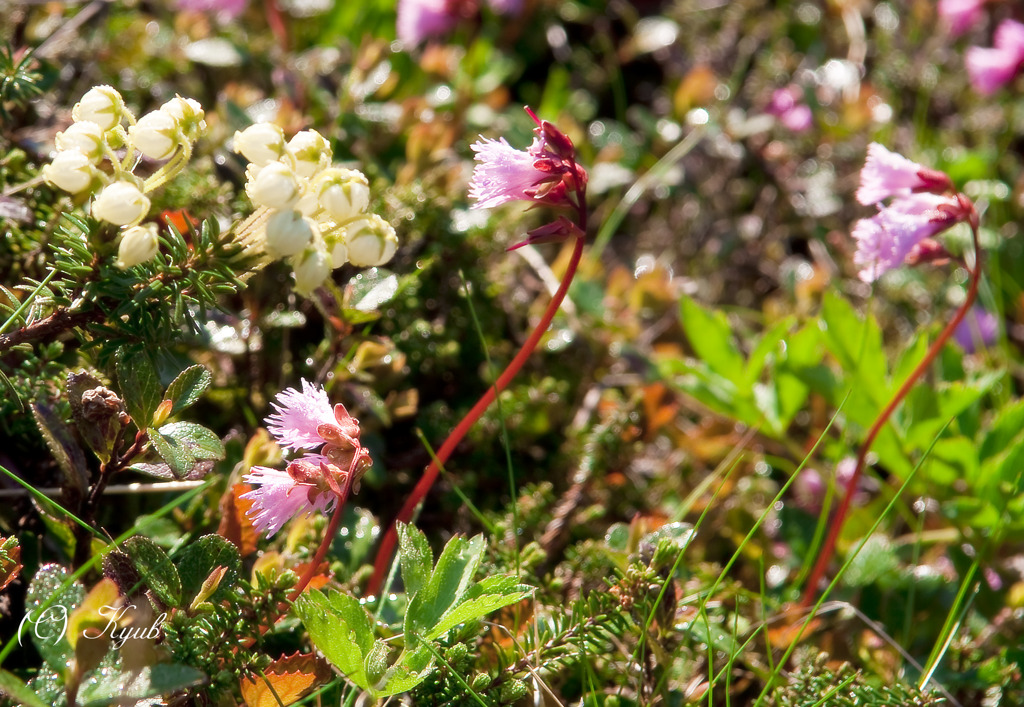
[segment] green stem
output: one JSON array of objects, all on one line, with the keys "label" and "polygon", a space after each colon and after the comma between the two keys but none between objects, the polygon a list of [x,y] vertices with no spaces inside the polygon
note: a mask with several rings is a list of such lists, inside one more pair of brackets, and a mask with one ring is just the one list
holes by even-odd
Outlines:
[{"label": "green stem", "polygon": [[800,604],[800,609],[809,609],[814,603],[818,586],[834,554],[837,540],[848,513],[859,481],[866,465],[866,459],[875,440],[891,416],[919,379],[930,366],[969,311],[976,298],[980,281],[982,252],[980,247],[978,229],[972,219],[971,225],[975,260],[967,295],[953,318],[946,326],[924,356],[874,422],[861,446],[856,462],[855,470],[846,483],[845,493],[808,580]]}]

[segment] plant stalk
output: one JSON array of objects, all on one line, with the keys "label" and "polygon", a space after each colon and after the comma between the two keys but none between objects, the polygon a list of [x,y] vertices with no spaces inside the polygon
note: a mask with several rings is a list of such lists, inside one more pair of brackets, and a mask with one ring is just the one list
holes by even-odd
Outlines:
[{"label": "plant stalk", "polygon": [[979,242],[978,226],[970,220],[975,259],[967,295],[950,322],[945,326],[922,359],[878,416],[867,434],[857,457],[855,470],[846,483],[844,495],[805,587],[799,606],[803,611],[814,605],[818,586],[834,554],[837,540],[850,508],[857,486],[866,466],[866,459],[875,440],[891,416],[920,378],[930,366],[970,310],[977,296],[980,281],[982,253]]}]

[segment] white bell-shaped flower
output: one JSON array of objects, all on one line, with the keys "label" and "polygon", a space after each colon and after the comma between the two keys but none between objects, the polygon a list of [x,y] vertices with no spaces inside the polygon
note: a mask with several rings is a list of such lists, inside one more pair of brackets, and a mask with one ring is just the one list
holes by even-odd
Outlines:
[{"label": "white bell-shaped flower", "polygon": [[125,181],[118,181],[104,187],[95,199],[92,206],[92,214],[97,218],[122,226],[137,223],[148,213],[150,206],[150,201],[134,183]]},{"label": "white bell-shaped flower", "polygon": [[116,262],[117,267],[123,269],[137,265],[150,259],[155,256],[159,249],[159,243],[157,229],[154,224],[145,224],[131,227],[125,230],[122,235],[118,250],[118,258]]},{"label": "white bell-shaped flower", "polygon": [[262,167],[281,158],[285,152],[285,142],[283,130],[278,125],[269,123],[257,123],[241,131],[236,131],[233,138],[234,150],[242,155],[250,162],[258,167]]},{"label": "white bell-shaped flower", "polygon": [[348,250],[348,261],[358,267],[370,267],[382,265],[391,260],[397,250],[398,240],[394,228],[386,221],[377,214],[372,214],[366,217],[346,226],[344,240]]},{"label": "white bell-shaped flower", "polygon": [[320,205],[328,214],[339,222],[343,222],[353,219],[366,212],[369,204],[370,192],[367,178],[360,171],[331,167],[322,172],[314,179],[313,188]]},{"label": "white bell-shaped flower", "polygon": [[275,209],[291,209],[301,196],[301,188],[294,172],[290,167],[279,162],[272,162],[262,167],[258,167],[251,163],[247,169],[247,176],[248,180],[245,189],[250,199],[255,205]]},{"label": "white bell-shaped flower", "polygon": [[75,121],[90,121],[98,125],[102,131],[107,131],[119,124],[126,110],[121,95],[112,86],[102,85],[91,88],[73,108],[72,115]]},{"label": "white bell-shaped flower", "polygon": [[69,193],[78,194],[90,188],[99,173],[87,156],[77,149],[72,149],[59,152],[50,163],[44,166],[42,172],[44,179],[49,183]]},{"label": "white bell-shaped flower", "polygon": [[286,152],[296,174],[302,177],[309,178],[330,165],[333,155],[328,141],[320,134],[314,130],[306,130],[295,134],[286,146]]},{"label": "white bell-shaped flower", "polygon": [[80,121],[71,124],[68,128],[55,136],[55,146],[58,151],[76,150],[84,154],[92,164],[96,165],[103,159],[105,142],[103,130],[95,123],[91,121]]},{"label": "white bell-shaped flower", "polygon": [[295,282],[294,288],[297,293],[304,296],[310,295],[315,289],[323,284],[329,276],[331,260],[327,253],[317,248],[308,248],[293,258],[293,263]]},{"label": "white bell-shaped flower", "polygon": [[178,122],[174,117],[162,110],[157,110],[142,116],[135,125],[129,127],[128,132],[131,143],[140,153],[154,160],[168,160],[175,152],[181,143],[182,137]]},{"label": "white bell-shaped flower", "polygon": [[177,96],[163,104],[159,110],[173,118],[177,123],[183,135],[189,142],[193,142],[206,130],[205,113],[199,102],[194,99]]},{"label": "white bell-shaped flower", "polygon": [[269,255],[278,258],[296,255],[306,248],[314,238],[316,224],[295,210],[281,210],[273,213],[268,219],[265,232],[266,242],[266,249]]}]

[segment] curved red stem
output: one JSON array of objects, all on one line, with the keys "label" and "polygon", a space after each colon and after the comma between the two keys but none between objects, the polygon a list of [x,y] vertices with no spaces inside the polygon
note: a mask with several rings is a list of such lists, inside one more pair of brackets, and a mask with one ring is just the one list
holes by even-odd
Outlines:
[{"label": "curved red stem", "polygon": [[337,531],[343,512],[344,506],[350,493],[354,477],[354,467],[356,459],[355,457],[337,501],[334,510],[319,547],[306,571],[292,591],[288,598],[289,602],[294,602],[314,577],[320,565],[323,561],[331,545]]},{"label": "curved red stem", "polygon": [[[376,556],[373,575],[368,585],[368,594],[376,595],[382,587],[397,540],[397,522],[408,523],[417,507],[432,486],[443,466],[459,443],[495,399],[497,394],[504,390],[519,371],[533,352],[550,325],[566,294],[580,262],[584,243],[583,235],[577,235],[571,257],[559,287],[536,326],[515,357],[498,378],[451,432],[438,451],[434,460],[430,463],[385,534]],[[581,221],[586,207],[580,207]],[[581,228],[581,234],[585,232],[585,228]]]},{"label": "curved red stem", "polygon": [[978,239],[977,227],[971,222],[975,260],[967,296],[952,319],[941,332],[922,359],[878,416],[867,434],[857,457],[855,470],[846,483],[844,495],[805,587],[800,603],[800,609],[809,609],[814,603],[818,586],[834,554],[836,542],[848,513],[860,478],[866,465],[867,456],[876,438],[896,409],[937,356],[967,314],[976,299],[981,275],[981,251]]}]

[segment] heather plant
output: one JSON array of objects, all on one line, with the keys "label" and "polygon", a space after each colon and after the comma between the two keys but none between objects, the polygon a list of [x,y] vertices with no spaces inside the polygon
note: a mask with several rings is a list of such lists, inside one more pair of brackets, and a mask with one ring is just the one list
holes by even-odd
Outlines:
[{"label": "heather plant", "polygon": [[1021,15],[1014,3],[975,1],[653,3],[370,0],[364,3],[269,1],[11,5],[0,24],[0,601],[0,704],[189,704],[644,705],[1017,705],[1021,700],[1021,440],[1022,166],[1018,155]]}]

